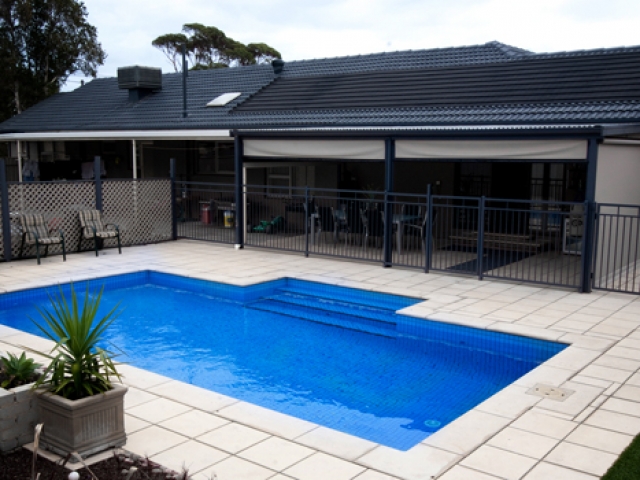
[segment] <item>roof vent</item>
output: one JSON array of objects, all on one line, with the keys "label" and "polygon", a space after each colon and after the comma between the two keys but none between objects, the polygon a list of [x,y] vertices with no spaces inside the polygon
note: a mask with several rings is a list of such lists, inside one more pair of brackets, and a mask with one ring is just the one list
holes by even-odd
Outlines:
[{"label": "roof vent", "polygon": [[278,75],[282,73],[285,63],[283,60],[279,59],[274,59],[271,63],[272,66],[275,74]]},{"label": "roof vent", "polygon": [[217,107],[224,106],[241,95],[241,92],[234,92],[230,93],[225,93],[218,96],[211,101],[205,106],[209,107]]},{"label": "roof vent", "polygon": [[153,90],[162,90],[162,73],[160,68],[136,66],[118,68],[118,85],[120,89],[129,89],[129,101],[135,102],[150,94]]}]

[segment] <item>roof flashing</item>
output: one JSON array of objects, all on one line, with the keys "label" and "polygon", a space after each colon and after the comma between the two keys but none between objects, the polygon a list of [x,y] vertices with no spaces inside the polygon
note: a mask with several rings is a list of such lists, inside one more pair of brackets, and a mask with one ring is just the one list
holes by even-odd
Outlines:
[{"label": "roof flashing", "polygon": [[237,98],[241,95],[241,92],[232,92],[230,93],[225,93],[218,96],[205,105],[208,107],[219,107],[227,105],[228,103]]}]

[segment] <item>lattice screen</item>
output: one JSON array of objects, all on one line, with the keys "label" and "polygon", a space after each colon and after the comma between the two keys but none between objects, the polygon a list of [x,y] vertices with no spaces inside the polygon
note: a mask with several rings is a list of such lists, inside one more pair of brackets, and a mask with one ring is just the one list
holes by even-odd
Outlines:
[{"label": "lattice screen", "polygon": [[[95,208],[95,184],[91,181],[79,181],[81,182],[41,183],[9,183],[9,202],[11,221],[12,258],[18,258],[22,236],[22,230],[19,220],[19,213],[38,213],[43,214],[50,228],[62,230],[64,234],[67,252],[72,252],[77,250],[80,237],[80,229],[78,215],[78,210]],[[25,255],[35,255],[35,246],[25,247]],[[49,253],[61,253],[61,246],[50,246]],[[83,241],[82,249],[92,248],[92,242]]]},{"label": "lattice screen", "polygon": [[[171,185],[169,179],[143,179],[141,180],[104,180],[103,185],[103,210],[105,221],[120,225],[122,245],[132,245],[171,240]],[[115,243],[112,239],[110,245]]]}]

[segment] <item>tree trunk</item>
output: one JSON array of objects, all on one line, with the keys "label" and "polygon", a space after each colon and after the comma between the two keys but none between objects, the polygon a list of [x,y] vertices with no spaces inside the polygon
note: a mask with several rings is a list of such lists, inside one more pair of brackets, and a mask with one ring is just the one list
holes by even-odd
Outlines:
[{"label": "tree trunk", "polygon": [[14,99],[17,113],[20,114],[21,112],[20,98],[19,91],[19,82],[15,80],[14,85]]}]

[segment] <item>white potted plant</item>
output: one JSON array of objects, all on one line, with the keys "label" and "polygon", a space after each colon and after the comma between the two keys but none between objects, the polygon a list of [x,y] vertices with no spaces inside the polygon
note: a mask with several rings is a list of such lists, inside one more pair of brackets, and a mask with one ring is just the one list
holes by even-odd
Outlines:
[{"label": "white potted plant", "polygon": [[5,356],[0,356],[0,453],[8,452],[32,441],[34,437],[33,431],[37,421],[37,411],[34,393],[32,388],[39,375],[38,369],[39,365],[32,359],[26,357],[25,351],[19,356],[9,353]]},{"label": "white potted plant", "polygon": [[83,304],[80,308],[75,290],[71,284],[70,301],[66,300],[61,287],[59,295],[51,298],[51,310],[39,310],[46,325],[36,323],[39,329],[56,344],[48,356],[50,362],[35,387],[45,387],[39,390],[38,400],[40,415],[40,422],[44,424],[41,441],[43,447],[61,455],[76,452],[83,456],[126,444],[126,435],[124,429],[124,396],[128,388],[111,382],[114,379],[121,380],[113,361],[115,354],[99,346],[105,331],[115,319],[117,304],[107,315],[97,319],[98,308],[102,298],[103,288],[98,294],[89,295],[89,289],[85,292]]}]

